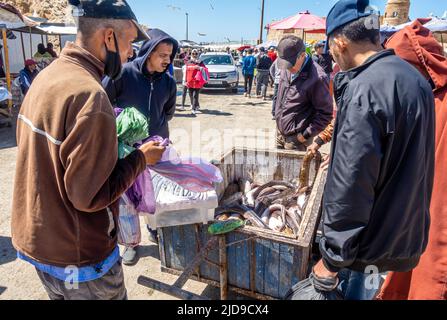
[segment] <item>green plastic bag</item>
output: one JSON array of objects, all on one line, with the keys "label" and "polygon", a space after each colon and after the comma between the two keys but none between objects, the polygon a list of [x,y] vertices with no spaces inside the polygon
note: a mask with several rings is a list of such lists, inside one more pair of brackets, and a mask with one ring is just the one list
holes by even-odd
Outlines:
[{"label": "green plastic bag", "polygon": [[132,147],[127,145],[124,143],[120,141],[118,143],[118,155],[119,159],[123,159],[125,158],[134,151],[136,150],[136,149]]},{"label": "green plastic bag", "polygon": [[117,117],[117,128],[118,140],[126,145],[131,146],[138,142],[143,140],[149,137],[149,122],[147,118],[135,108],[127,108]]},{"label": "green plastic bag", "polygon": [[229,220],[227,221],[217,222],[212,224],[208,229],[208,232],[212,235],[219,235],[228,233],[233,231],[244,226],[245,226],[245,221],[239,220]]}]

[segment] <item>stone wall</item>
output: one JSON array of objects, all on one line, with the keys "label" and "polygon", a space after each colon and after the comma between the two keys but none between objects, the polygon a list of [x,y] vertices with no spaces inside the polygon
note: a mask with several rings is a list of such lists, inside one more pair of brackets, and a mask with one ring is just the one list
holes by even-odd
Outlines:
[{"label": "stone wall", "polygon": [[408,22],[409,20],[410,0],[389,0],[386,6],[383,23],[387,25],[393,26],[402,24]]}]

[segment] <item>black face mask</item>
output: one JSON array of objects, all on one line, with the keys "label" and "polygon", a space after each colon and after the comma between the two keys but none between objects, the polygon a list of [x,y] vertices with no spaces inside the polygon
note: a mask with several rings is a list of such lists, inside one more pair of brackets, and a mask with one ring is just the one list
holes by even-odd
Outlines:
[{"label": "black face mask", "polygon": [[105,65],[104,74],[108,76],[113,80],[114,80],[120,76],[122,69],[122,65],[120,56],[119,51],[118,42],[115,33],[113,34],[115,43],[116,51],[116,52],[109,51],[106,46],[106,53],[107,51]]}]

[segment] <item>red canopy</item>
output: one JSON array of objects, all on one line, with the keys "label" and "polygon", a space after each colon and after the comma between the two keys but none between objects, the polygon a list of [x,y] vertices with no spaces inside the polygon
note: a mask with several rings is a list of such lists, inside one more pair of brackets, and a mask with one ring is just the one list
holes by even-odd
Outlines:
[{"label": "red canopy", "polygon": [[280,30],[297,29],[312,30],[314,34],[316,32],[325,32],[326,28],[326,19],[313,15],[308,11],[306,11],[285,19],[281,21],[275,22],[269,25],[267,28],[273,30]]}]

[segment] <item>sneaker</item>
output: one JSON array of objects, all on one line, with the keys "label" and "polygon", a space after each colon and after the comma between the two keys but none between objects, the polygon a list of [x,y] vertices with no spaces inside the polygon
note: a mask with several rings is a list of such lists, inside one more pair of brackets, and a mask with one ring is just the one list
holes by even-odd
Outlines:
[{"label": "sneaker", "polygon": [[194,109],[192,109],[192,114],[195,115],[196,115],[196,110]]},{"label": "sneaker", "polygon": [[148,227],[149,235],[149,241],[153,243],[158,245],[159,241],[158,243],[158,232],[155,230],[153,230]]},{"label": "sneaker", "polygon": [[179,109],[179,111],[185,111],[186,110],[185,106],[182,105]]},{"label": "sneaker", "polygon": [[245,92],[244,97],[248,97],[248,93],[246,93]]},{"label": "sneaker", "polygon": [[122,262],[124,265],[131,266],[136,264],[138,259],[137,251],[137,247],[134,248],[130,247],[126,247],[123,253],[122,258]]}]

